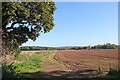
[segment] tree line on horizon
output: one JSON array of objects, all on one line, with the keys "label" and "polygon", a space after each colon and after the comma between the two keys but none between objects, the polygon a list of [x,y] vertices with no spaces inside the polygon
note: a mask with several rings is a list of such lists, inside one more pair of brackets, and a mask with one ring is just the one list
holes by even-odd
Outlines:
[{"label": "tree line on horizon", "polygon": [[100,45],[100,44],[93,46],[81,46],[67,47],[48,47],[34,46],[26,46],[20,47],[20,50],[24,51],[29,50],[78,50],[91,49],[117,49],[118,47],[118,45],[114,44],[107,43],[105,44]]}]

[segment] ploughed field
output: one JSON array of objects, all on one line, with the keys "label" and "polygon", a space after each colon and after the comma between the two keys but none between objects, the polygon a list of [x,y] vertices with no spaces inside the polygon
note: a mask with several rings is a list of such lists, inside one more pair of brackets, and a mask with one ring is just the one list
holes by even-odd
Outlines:
[{"label": "ploughed field", "polygon": [[[115,77],[110,75],[109,76],[108,71],[111,69],[109,68],[116,69],[117,69],[118,61],[118,50],[116,49],[93,49],[91,50],[59,50],[51,51],[53,50],[48,51],[44,50],[45,51],[22,51],[21,54],[20,54],[12,59],[14,63],[12,66],[17,66],[15,70],[13,71],[19,71],[20,76],[19,74],[18,78],[22,76],[22,78],[34,78],[32,77],[39,78],[87,78],[104,77]],[[7,64],[8,66],[12,64],[8,64]]]},{"label": "ploughed field", "polygon": [[69,65],[69,67],[72,71],[85,70],[96,70],[107,71],[111,68],[116,69],[118,68],[118,50],[116,49],[93,49],[91,50],[58,50],[53,58],[58,61],[63,62],[65,64]]}]

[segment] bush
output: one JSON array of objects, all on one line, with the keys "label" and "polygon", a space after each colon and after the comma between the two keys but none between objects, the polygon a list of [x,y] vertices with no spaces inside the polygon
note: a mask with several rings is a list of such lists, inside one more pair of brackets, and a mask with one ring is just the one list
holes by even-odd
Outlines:
[{"label": "bush", "polygon": [[8,80],[10,78],[16,78],[20,77],[18,78],[23,77],[19,75],[20,70],[16,70],[17,68],[17,66],[14,66],[12,62],[11,64],[2,64],[2,80]]}]

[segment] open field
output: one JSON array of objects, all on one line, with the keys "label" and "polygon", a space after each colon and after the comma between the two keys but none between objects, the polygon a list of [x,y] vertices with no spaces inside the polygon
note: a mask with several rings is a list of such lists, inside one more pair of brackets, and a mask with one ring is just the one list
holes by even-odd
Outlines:
[{"label": "open field", "polygon": [[[31,51],[23,52],[19,55],[13,59],[15,63],[14,62],[13,66],[17,66],[17,69],[16,67],[15,71],[20,70],[20,75],[23,75],[23,78],[35,78],[33,77],[40,78],[91,78],[95,77],[102,76],[106,75],[110,68],[117,69],[118,50],[116,49],[102,49],[98,50],[94,49],[96,50],[60,50],[54,51],[56,50],[46,51]],[[101,73],[98,72],[102,71],[101,72]]]},{"label": "open field", "polygon": [[97,70],[101,69],[103,71],[107,71],[111,68],[117,69],[118,61],[117,62],[118,56],[118,50],[116,49],[96,49],[94,50],[63,50],[57,51],[55,56],[54,57],[55,60],[64,62],[65,63],[71,66],[71,69],[76,71],[77,70]]}]

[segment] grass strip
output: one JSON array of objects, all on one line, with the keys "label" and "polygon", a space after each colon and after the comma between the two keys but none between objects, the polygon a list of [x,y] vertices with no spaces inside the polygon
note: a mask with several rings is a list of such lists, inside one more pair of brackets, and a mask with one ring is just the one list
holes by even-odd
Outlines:
[{"label": "grass strip", "polygon": [[[26,60],[24,61],[26,62],[13,64],[13,66],[17,66],[17,70],[20,70],[20,72],[36,72],[41,70],[42,68],[43,63],[42,59],[43,57],[48,55],[52,53],[45,53],[47,54],[37,55],[30,55],[32,56],[26,55],[21,55],[16,59],[21,60]],[[9,65],[9,64],[8,63],[8,65]]]}]

